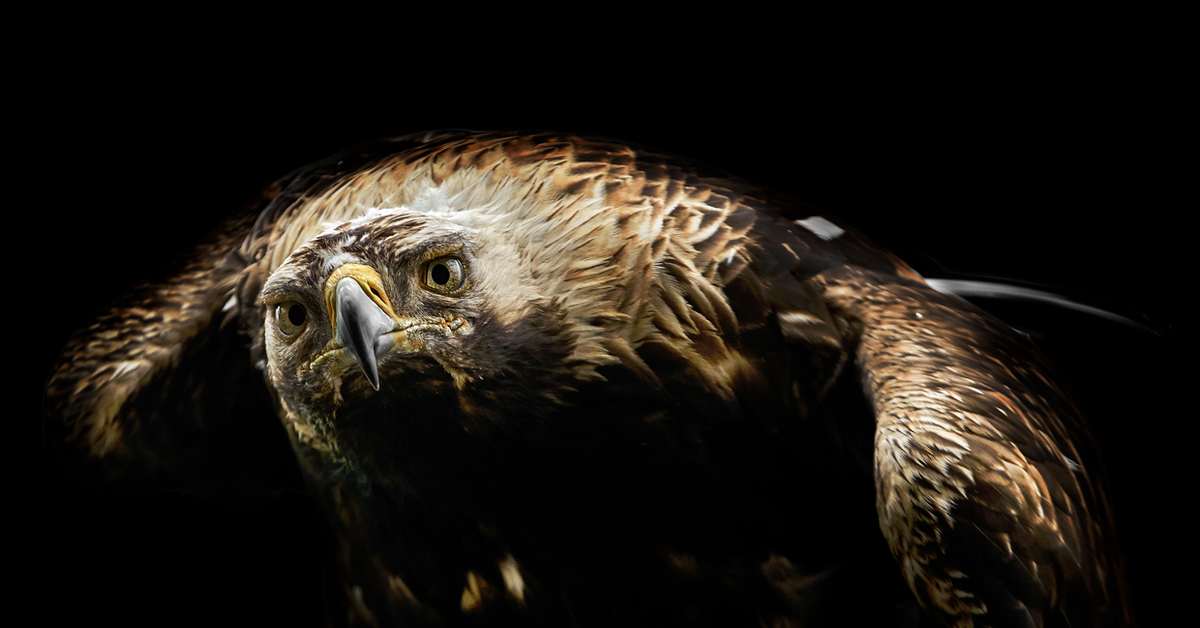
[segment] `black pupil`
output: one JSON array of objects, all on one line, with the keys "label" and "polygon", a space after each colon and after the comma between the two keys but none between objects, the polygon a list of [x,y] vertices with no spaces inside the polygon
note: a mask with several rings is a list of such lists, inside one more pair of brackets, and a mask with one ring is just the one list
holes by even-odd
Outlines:
[{"label": "black pupil", "polygon": [[445,264],[437,264],[430,271],[432,280],[439,285],[443,285],[447,283],[450,278],[450,271]]},{"label": "black pupil", "polygon": [[306,318],[306,312],[303,306],[296,304],[288,307],[288,319],[293,325],[298,327],[303,324]]}]

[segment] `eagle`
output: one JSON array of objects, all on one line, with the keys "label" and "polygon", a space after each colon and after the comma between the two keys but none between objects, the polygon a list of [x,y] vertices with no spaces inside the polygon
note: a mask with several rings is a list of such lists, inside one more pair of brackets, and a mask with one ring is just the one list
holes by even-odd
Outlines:
[{"label": "eagle", "polygon": [[198,246],[170,275],[135,288],[70,340],[46,387],[46,425],[57,470],[86,484],[152,489],[170,485],[233,501],[271,499],[297,468],[329,529],[332,623],[350,625],[717,626],[902,625],[993,626],[1130,626],[1120,553],[1087,424],[1052,366],[1027,337],[952,295],[935,289],[909,265],[834,217],[701,163],[630,143],[561,133],[438,131],[366,143],[285,176]]}]

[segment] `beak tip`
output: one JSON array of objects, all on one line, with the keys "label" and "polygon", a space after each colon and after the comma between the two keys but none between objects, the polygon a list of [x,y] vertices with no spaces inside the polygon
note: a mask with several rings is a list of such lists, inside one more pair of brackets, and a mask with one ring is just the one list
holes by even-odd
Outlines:
[{"label": "beak tip", "polygon": [[353,278],[343,278],[337,284],[334,310],[335,322],[335,339],[342,344],[350,355],[358,364],[363,374],[377,392],[380,388],[380,382],[377,359],[391,344],[379,337],[394,328],[394,321],[375,303],[368,297],[360,285]]}]

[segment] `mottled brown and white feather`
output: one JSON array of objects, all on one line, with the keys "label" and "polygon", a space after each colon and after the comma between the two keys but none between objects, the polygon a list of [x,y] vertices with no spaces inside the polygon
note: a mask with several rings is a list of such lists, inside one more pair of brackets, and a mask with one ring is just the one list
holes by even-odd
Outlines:
[{"label": "mottled brown and white feather", "polygon": [[1119,583],[1111,530],[1097,524],[1109,518],[1095,482],[1082,465],[1072,435],[1080,418],[1068,395],[1047,376],[1052,371],[1028,341],[953,297],[937,294],[924,285],[846,267],[819,276],[836,318],[848,327],[866,391],[876,413],[875,462],[877,505],[881,527],[908,583],[924,604],[953,626],[1042,625],[1051,614],[1061,613],[1082,596],[1092,610],[1075,607],[1074,621],[1104,617],[1115,625],[1119,620]]},{"label": "mottled brown and white feather", "polygon": [[[427,410],[456,399],[455,416],[522,423],[523,415],[549,416],[588,393],[613,405],[612,425],[649,424],[670,415],[689,462],[709,426],[743,420],[771,432],[815,414],[852,364],[875,419],[874,466],[878,522],[909,586],[923,605],[952,625],[1040,625],[1075,603],[1098,625],[1121,615],[1120,574],[1102,493],[1077,446],[1085,429],[1068,395],[1053,382],[1048,364],[1024,338],[959,300],[934,292],[904,263],[838,221],[715,170],[655,151],[612,141],[559,134],[442,132],[375,142],[292,174],[275,186],[251,212],[234,219],[170,280],[138,289],[69,346],[47,389],[48,411],[68,442],[116,474],[134,475],[148,466],[170,467],[181,442],[219,446],[240,422],[227,406],[256,407],[229,395],[220,407],[175,399],[203,393],[222,377],[251,383],[274,403],[311,475],[336,466],[360,473],[360,487],[327,482],[325,499],[347,551],[344,567],[364,582],[346,587],[360,618],[432,618],[435,614],[405,568],[372,553],[370,528],[386,517],[370,510],[366,495],[400,481],[370,474],[406,465],[365,435],[339,433],[337,409],[371,394],[364,379],[311,382],[318,358],[289,354],[267,340],[273,298],[263,288],[319,294],[332,269],[369,251],[381,260],[440,236],[469,242],[479,261],[472,278],[480,316],[444,336],[467,339],[479,323],[492,324],[486,365],[451,350],[412,368],[426,377]],[[464,572],[463,610],[476,611],[489,595],[487,580],[473,569]],[[492,578],[526,601],[526,583],[514,560]],[[522,324],[521,338],[543,344],[505,352]],[[537,363],[544,347],[557,363]],[[667,552],[676,565],[696,560]]]}]

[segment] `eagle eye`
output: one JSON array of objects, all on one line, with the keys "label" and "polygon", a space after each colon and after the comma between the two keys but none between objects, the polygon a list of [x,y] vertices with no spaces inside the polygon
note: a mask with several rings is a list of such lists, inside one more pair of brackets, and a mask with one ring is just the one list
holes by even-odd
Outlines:
[{"label": "eagle eye", "polygon": [[446,256],[431,260],[425,265],[423,281],[424,286],[432,291],[444,294],[451,294],[461,289],[465,282],[465,269],[461,260],[451,256]]},{"label": "eagle eye", "polygon": [[275,311],[278,329],[285,336],[293,336],[302,331],[307,320],[307,311],[303,305],[294,301],[287,301],[277,305]]}]

